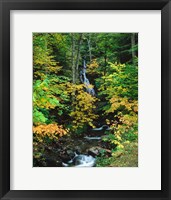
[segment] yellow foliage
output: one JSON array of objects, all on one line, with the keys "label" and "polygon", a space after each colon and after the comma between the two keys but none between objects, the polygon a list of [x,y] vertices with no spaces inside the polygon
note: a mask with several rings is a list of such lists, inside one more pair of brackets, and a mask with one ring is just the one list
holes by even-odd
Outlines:
[{"label": "yellow foliage", "polygon": [[128,100],[128,98],[124,98],[117,96],[113,96],[110,100],[111,105],[110,109],[106,111],[108,113],[113,112],[117,110],[118,110],[119,107],[123,106],[126,110],[131,111],[138,112],[138,101],[136,100]]},{"label": "yellow foliage", "polygon": [[35,71],[34,74],[35,79],[36,78],[40,77],[41,80],[44,80],[46,77],[47,76],[43,73],[39,71]]},{"label": "yellow foliage", "polygon": [[48,137],[47,136],[51,139],[58,139],[56,138],[61,137],[67,134],[69,131],[68,129],[64,129],[62,125],[52,124],[44,124],[37,126],[33,126],[33,132],[36,138],[39,142],[42,142],[44,137]]},{"label": "yellow foliage", "polygon": [[80,128],[81,128],[86,124],[91,125],[89,126],[94,127],[93,124],[93,122],[98,116],[94,114],[94,109],[96,108],[95,103],[97,100],[97,98],[92,96],[85,91],[85,86],[82,84],[78,85],[72,84],[70,84],[68,88],[68,91],[71,95],[72,100],[73,100],[71,105],[72,109],[70,116],[71,116],[73,120],[73,124],[74,124],[72,128],[75,130],[79,127]]},{"label": "yellow foliage", "polygon": [[[110,127],[113,131],[114,137],[116,139],[112,139],[111,142],[112,143],[118,146],[117,147],[117,148],[122,149],[124,148],[124,144],[122,140],[122,134],[126,133],[130,131],[134,131],[136,135],[137,133],[134,129],[135,125],[139,124],[138,123],[138,113],[137,115],[138,109],[138,101],[136,100],[128,100],[127,98],[123,98],[118,96],[113,96],[110,100],[111,105],[110,109],[105,112],[108,113],[112,113],[116,112],[118,113],[114,116],[117,120],[111,120],[106,119],[106,123],[111,125],[110,126]],[[123,111],[118,111],[120,109]]]},{"label": "yellow foliage", "polygon": [[87,64],[87,73],[92,74],[98,74],[99,73],[97,69],[99,66],[99,64],[98,64],[96,59],[93,59],[90,64]]}]

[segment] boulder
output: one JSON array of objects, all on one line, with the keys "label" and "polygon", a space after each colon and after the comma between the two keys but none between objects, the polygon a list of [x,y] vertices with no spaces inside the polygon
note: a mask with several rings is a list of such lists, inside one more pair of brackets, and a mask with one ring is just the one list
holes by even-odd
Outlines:
[{"label": "boulder", "polygon": [[75,152],[75,153],[80,154],[82,153],[81,147],[77,146],[74,148]]},{"label": "boulder", "polygon": [[75,156],[75,152],[72,150],[67,150],[66,152],[69,157],[72,158]]},{"label": "boulder", "polygon": [[62,155],[60,155],[60,160],[61,158],[62,162],[66,163],[71,160],[70,156],[69,156],[66,154]]},{"label": "boulder", "polygon": [[101,155],[103,153],[111,155],[110,154],[112,153],[111,150],[102,148],[98,146],[94,146],[96,147],[90,147],[92,148],[88,149],[88,154],[94,156],[95,157]]},{"label": "boulder", "polygon": [[89,150],[88,148],[88,154],[94,156],[95,157],[99,155],[100,155],[100,151],[101,147],[97,147],[99,146],[95,147],[91,147]]}]

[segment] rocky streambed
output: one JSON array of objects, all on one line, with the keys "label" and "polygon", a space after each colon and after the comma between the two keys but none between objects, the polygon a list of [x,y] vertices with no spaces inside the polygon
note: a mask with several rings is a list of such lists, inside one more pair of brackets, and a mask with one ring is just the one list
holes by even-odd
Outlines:
[{"label": "rocky streambed", "polygon": [[111,155],[111,148],[110,144],[106,143],[101,138],[106,136],[90,136],[86,135],[81,137],[75,136],[65,136],[61,138],[57,141],[50,144],[49,145],[41,144],[41,150],[38,154],[34,156],[33,163],[34,167],[68,167],[79,166],[92,167],[96,166],[96,158],[102,154],[104,155],[104,152],[106,157],[110,157]]}]

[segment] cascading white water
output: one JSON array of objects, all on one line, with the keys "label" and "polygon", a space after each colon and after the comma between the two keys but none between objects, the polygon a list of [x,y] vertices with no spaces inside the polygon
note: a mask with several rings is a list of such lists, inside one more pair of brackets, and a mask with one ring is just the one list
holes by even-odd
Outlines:
[{"label": "cascading white water", "polygon": [[80,78],[81,82],[85,85],[87,92],[93,96],[95,96],[95,92],[94,88],[91,88],[90,85],[91,85],[87,77],[86,76],[86,68],[85,59],[83,62],[83,66],[81,71],[80,72]]},{"label": "cascading white water", "polygon": [[75,157],[66,163],[62,163],[63,166],[66,167],[71,167],[69,166],[73,167],[71,166],[76,167],[94,167],[96,163],[96,159],[90,155],[82,155],[84,154],[79,155],[75,154]]},{"label": "cascading white water", "polygon": [[97,137],[89,137],[87,136],[83,138],[86,138],[84,139],[91,140],[101,140],[101,137],[95,136]]}]

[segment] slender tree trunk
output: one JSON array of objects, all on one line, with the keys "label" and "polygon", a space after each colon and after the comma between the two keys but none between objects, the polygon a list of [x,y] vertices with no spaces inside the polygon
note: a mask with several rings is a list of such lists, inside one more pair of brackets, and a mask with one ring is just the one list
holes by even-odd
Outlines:
[{"label": "slender tree trunk", "polygon": [[77,82],[79,78],[78,79],[79,75],[79,67],[80,53],[80,49],[83,35],[84,34],[80,33],[80,36],[78,40],[77,56],[76,59],[76,65],[75,78]]},{"label": "slender tree trunk", "polygon": [[87,41],[89,50],[89,54],[90,64],[92,59],[91,46],[91,35],[89,33],[89,38],[88,36]]},{"label": "slender tree trunk", "polygon": [[75,72],[75,40],[73,32],[71,35],[72,39],[72,80],[74,84],[76,83]]},{"label": "slender tree trunk", "polygon": [[131,38],[131,43],[132,57],[132,62],[134,66],[135,62],[135,55],[136,57],[135,53],[135,49],[134,51],[135,45],[135,33],[132,33]]}]

